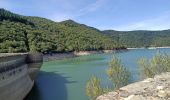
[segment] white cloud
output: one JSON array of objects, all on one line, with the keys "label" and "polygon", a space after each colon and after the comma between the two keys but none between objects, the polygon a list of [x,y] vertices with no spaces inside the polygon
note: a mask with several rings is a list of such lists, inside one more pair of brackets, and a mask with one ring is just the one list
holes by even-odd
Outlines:
[{"label": "white cloud", "polygon": [[79,14],[83,15],[87,13],[96,11],[97,10],[105,4],[106,0],[97,0],[97,1],[91,4],[90,4],[83,8],[78,11]]},{"label": "white cloud", "polygon": [[[26,12],[23,11],[26,11],[30,13],[31,10],[34,15],[46,17],[51,19],[55,21],[62,21],[68,19],[73,19],[87,14],[91,12],[94,12],[101,8],[106,2],[108,0],[96,0],[95,2],[88,4],[84,7],[78,7],[75,5],[76,4],[71,2],[75,0],[47,0],[49,1],[43,0],[35,0],[25,1],[28,3],[23,3],[23,1],[19,2],[20,1],[6,0],[0,0],[0,7],[2,7],[8,10],[13,11],[17,11],[22,14]],[[31,6],[27,4],[30,3],[31,5]],[[81,3],[81,1],[76,1],[79,2]],[[21,9],[22,10],[17,10],[17,9]],[[39,15],[40,14],[42,15]]]},{"label": "white cloud", "polygon": [[119,30],[126,30],[124,31],[131,30],[159,30],[170,29],[170,21],[169,23],[170,15],[170,11],[168,11],[163,14],[159,16],[145,20],[144,20],[137,22],[132,23],[125,25],[114,27],[110,28],[112,29]]},{"label": "white cloud", "polygon": [[70,19],[72,18],[71,14],[69,15],[70,14],[60,13],[58,14],[54,14],[50,16],[50,20],[51,19],[58,22]]},{"label": "white cloud", "polygon": [[74,18],[82,16],[91,12],[94,12],[103,6],[107,0],[96,0],[95,2],[90,4],[83,8],[81,8],[78,10],[77,11],[78,7],[77,9],[72,9],[71,11],[60,13],[62,12],[53,15],[49,17],[52,19],[56,21],[62,21],[68,19],[74,19]]}]

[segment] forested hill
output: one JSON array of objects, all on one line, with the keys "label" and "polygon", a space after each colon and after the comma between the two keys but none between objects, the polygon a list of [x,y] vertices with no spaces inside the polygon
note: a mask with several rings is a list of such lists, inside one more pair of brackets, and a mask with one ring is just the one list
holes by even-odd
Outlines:
[{"label": "forested hill", "polygon": [[154,31],[119,31],[111,30],[110,30],[103,31],[104,34],[111,37],[115,40],[121,45],[127,47],[150,47],[154,46],[159,47],[166,46],[170,46],[170,30]]},{"label": "forested hill", "polygon": [[78,23],[72,20],[68,20],[61,22],[55,22],[51,20],[43,18],[37,17],[26,16],[15,14],[11,12],[4,9],[0,9],[0,53],[9,52],[44,52],[42,53],[49,52],[67,52],[78,51],[93,50],[112,49],[116,49],[124,47],[138,47],[161,46],[170,46],[170,30],[158,31],[117,31],[111,30],[101,31],[95,28],[81,24]]},{"label": "forested hill", "polygon": [[81,24],[75,22],[71,20],[69,20],[62,22],[58,23],[44,18],[36,17],[24,16],[16,14],[13,13],[4,9],[0,9],[0,52],[27,52],[31,51],[32,52],[65,52],[74,51],[93,50],[110,49],[114,49],[119,48],[119,47],[115,41],[110,37],[102,34],[102,32],[94,28]]}]

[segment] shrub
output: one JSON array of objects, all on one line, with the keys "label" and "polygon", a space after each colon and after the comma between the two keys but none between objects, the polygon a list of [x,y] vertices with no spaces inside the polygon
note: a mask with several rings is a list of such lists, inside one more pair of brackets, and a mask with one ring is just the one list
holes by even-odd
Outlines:
[{"label": "shrub", "polygon": [[[109,68],[107,69],[107,73],[109,77],[109,78],[113,83],[114,88],[115,90],[119,90],[119,88],[124,86],[128,84],[130,80],[131,76],[130,78],[131,75],[129,71],[129,70],[126,69],[121,62],[121,60],[115,56],[113,56],[113,57],[109,64]],[[86,87],[86,93],[88,97],[92,100],[95,100],[98,96],[103,94],[104,93],[111,91],[111,89],[109,87],[105,88],[101,88],[101,86],[100,79],[95,76],[94,76],[87,82]]]},{"label": "shrub", "polygon": [[150,59],[142,58],[139,60],[139,64],[141,72],[141,74],[142,78],[149,77],[153,77],[157,74],[160,74],[164,72],[170,71],[170,55],[157,53],[153,58],[149,60]]},{"label": "shrub", "polygon": [[129,70],[125,67],[124,66],[121,61],[120,59],[115,56],[113,56],[113,57],[109,64],[109,68],[107,69],[107,73],[109,77],[109,78],[113,83],[114,88],[115,90],[120,88],[121,87],[122,87],[128,84],[129,83],[131,74]]},{"label": "shrub", "polygon": [[95,76],[91,76],[93,77],[87,82],[86,87],[86,94],[91,100],[95,100],[99,95],[103,94],[103,89],[101,88],[100,79]]}]

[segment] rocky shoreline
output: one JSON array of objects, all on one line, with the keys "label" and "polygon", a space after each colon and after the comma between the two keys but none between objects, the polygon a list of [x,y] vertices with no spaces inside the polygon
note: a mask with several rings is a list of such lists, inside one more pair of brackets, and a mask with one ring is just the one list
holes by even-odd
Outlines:
[{"label": "rocky shoreline", "polygon": [[70,58],[77,57],[75,54],[71,53],[54,53],[50,54],[44,54],[43,57],[43,61],[47,61],[58,60]]},{"label": "rocky shoreline", "polygon": [[161,75],[157,75],[153,78],[149,78],[139,82],[133,83],[124,87],[120,88],[119,92],[115,91],[111,92],[108,93],[98,97],[96,100],[170,100],[170,72],[166,72],[168,73],[162,73]]},{"label": "rocky shoreline", "polygon": [[62,53],[58,53],[44,54],[43,59],[45,61],[59,60],[64,59],[76,57],[86,55],[95,54],[110,53],[121,51],[125,51],[128,49],[122,49],[120,50],[105,50],[91,51],[84,51],[74,52]]},{"label": "rocky shoreline", "polygon": [[[125,51],[133,49],[145,49],[147,48],[119,48],[121,49],[107,50],[103,50],[89,51],[83,51],[75,52],[77,51],[73,52],[59,53],[44,54],[43,57],[44,61],[45,61],[60,60],[70,58],[81,56],[85,55],[96,54],[109,53],[118,52]],[[170,48],[170,47],[151,47],[147,49],[152,49],[165,48]]]},{"label": "rocky shoreline", "polygon": [[170,48],[170,46],[166,46],[164,47],[151,47],[145,48],[147,47],[135,48],[127,48],[128,50],[135,49],[159,49],[163,48],[161,49],[165,48],[163,49]]}]

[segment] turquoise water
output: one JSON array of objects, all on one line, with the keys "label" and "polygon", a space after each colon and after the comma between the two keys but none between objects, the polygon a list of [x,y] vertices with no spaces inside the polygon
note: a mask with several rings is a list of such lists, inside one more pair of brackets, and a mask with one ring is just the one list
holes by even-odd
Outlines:
[{"label": "turquoise water", "polygon": [[[28,97],[28,100],[88,100],[87,96],[85,94],[85,86],[87,81],[92,75],[96,75],[101,78],[102,78],[102,85],[105,86],[111,86],[111,84],[108,80],[108,78],[106,74],[106,70],[108,66],[108,62],[112,59],[113,54],[92,54],[94,55],[83,56],[75,58],[68,59],[55,61],[45,62],[42,67],[39,75],[36,82],[36,85],[31,92]],[[137,66],[137,61],[142,57],[150,58],[154,55],[159,51],[161,52],[170,53],[170,49],[138,49],[134,50],[130,50],[125,52],[119,52],[115,54],[121,59],[123,64],[131,71],[133,77],[132,78],[132,82],[138,81],[139,79],[139,70]]]}]

